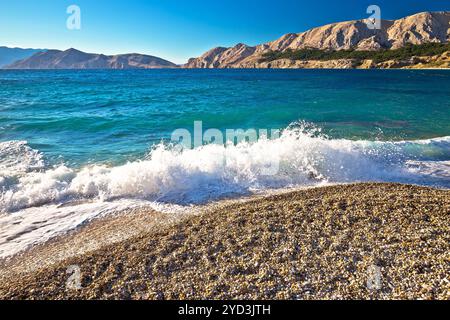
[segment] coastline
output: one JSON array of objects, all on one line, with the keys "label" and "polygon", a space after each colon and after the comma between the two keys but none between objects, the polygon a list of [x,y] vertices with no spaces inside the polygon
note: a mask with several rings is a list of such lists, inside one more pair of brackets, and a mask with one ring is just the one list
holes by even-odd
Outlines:
[{"label": "coastline", "polygon": [[[78,230],[18,255],[0,267],[0,297],[4,299],[272,299],[409,299],[413,298],[450,299],[450,284],[448,279],[450,219],[450,191],[398,184],[363,183],[330,186],[284,192],[271,195],[218,202],[192,213],[175,217],[153,211],[139,210],[96,221]],[[72,265],[79,266],[83,275],[81,290],[68,290],[65,286],[67,278],[67,268]],[[376,290],[367,290],[367,270],[372,266],[379,268],[382,275],[382,287]]]},{"label": "coastline", "polygon": [[303,187],[292,189],[288,188],[268,191],[245,196],[226,198],[201,205],[197,205],[176,210],[158,210],[150,206],[136,207],[121,211],[117,211],[106,216],[100,216],[88,221],[64,234],[59,235],[48,240],[32,246],[9,256],[0,259],[0,282],[14,275],[31,273],[59,262],[100,249],[104,246],[122,242],[138,235],[158,231],[158,228],[163,228],[173,225],[191,217],[209,213],[231,205],[242,204],[271,196],[322,187]]},{"label": "coastline", "polygon": [[182,212],[175,214],[156,211],[148,206],[144,208],[135,208],[114,213],[109,216],[96,218],[64,234],[54,237],[49,240],[30,247],[11,256],[0,259],[0,281],[7,279],[13,275],[20,275],[32,273],[42,268],[45,268],[62,261],[90,252],[100,249],[105,246],[121,242],[143,233],[153,232],[159,228],[173,224],[182,220],[189,216],[196,214],[195,211],[191,212]]},{"label": "coastline", "polygon": [[6,32],[0,50],[0,302],[135,301],[152,312],[193,319],[223,317],[263,318],[304,311],[295,305],[316,301],[450,301],[450,2],[340,3],[339,9],[331,0],[314,3],[220,3],[116,2],[105,12],[101,3],[54,4],[49,1],[30,6],[26,0],[2,9]]}]

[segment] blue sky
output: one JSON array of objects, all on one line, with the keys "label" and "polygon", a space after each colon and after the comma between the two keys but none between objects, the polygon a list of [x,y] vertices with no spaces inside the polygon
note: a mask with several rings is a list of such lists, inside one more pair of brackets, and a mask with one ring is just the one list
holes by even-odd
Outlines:
[{"label": "blue sky", "polygon": [[[0,46],[66,49],[71,47],[90,52],[112,54],[135,52],[156,55],[178,63],[185,63],[189,57],[194,57],[215,46],[231,46],[240,42],[253,45],[273,40],[288,32],[299,32],[328,23],[367,17],[366,10],[370,4],[380,5],[383,19],[394,19],[422,11],[433,11],[450,10],[450,0],[368,0],[317,0],[313,1],[291,0],[221,0],[217,1],[205,0],[73,0],[0,0]],[[82,30],[70,30],[66,29],[67,7],[74,4],[81,8]]]}]

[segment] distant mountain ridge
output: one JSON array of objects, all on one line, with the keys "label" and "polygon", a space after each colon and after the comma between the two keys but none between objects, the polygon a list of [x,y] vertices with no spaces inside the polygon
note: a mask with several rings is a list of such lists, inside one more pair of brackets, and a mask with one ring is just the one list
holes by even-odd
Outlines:
[{"label": "distant mountain ridge", "polygon": [[[189,68],[265,68],[273,66],[294,67],[301,67],[300,64],[287,61],[265,64],[259,62],[266,52],[284,52],[288,50],[296,50],[310,48],[325,50],[370,50],[395,49],[403,47],[409,44],[418,45],[428,43],[448,43],[450,39],[450,12],[424,12],[396,20],[382,20],[380,31],[368,29],[367,20],[357,20],[330,24],[297,34],[293,33],[285,35],[275,41],[255,46],[249,46],[241,43],[231,48],[217,47],[207,52],[200,57],[190,59],[184,67]],[[325,64],[329,67],[335,67],[331,64]]]},{"label": "distant mountain ridge", "polygon": [[56,50],[48,50],[44,52],[38,52],[30,57],[13,63],[3,68],[8,69],[147,69],[170,68],[177,68],[177,65],[169,61],[153,56],[134,53],[130,54],[113,55],[109,55],[86,53],[72,48],[64,51]]},{"label": "distant mountain ridge", "polygon": [[0,49],[0,68],[13,63],[16,61],[30,57],[34,54],[40,52],[47,51],[44,49],[29,49],[15,48],[11,48],[3,46],[1,46]]},{"label": "distant mountain ridge", "polygon": [[354,68],[358,67],[371,68],[387,68],[420,67],[450,68],[450,51],[436,55],[412,56],[407,59],[385,61],[377,63],[370,59],[355,63],[354,59],[338,59],[323,61],[308,59],[292,59],[290,54],[274,55],[278,59],[266,59],[267,55],[274,53],[286,53],[312,49],[331,51],[353,50],[360,51],[377,51],[403,48],[409,45],[424,45],[430,43],[450,44],[450,10],[442,12],[424,12],[416,14],[397,20],[382,20],[381,30],[370,30],[367,24],[368,20],[356,20],[330,24],[300,33],[293,33],[287,34],[274,41],[255,46],[250,46],[240,43],[233,47],[218,47],[210,50],[197,58],[191,58],[185,65],[180,66],[161,58],[136,53],[117,55],[109,55],[87,53],[74,49],[64,51],[56,50],[24,49],[0,47],[0,68],[11,69],[132,69],[187,68]]}]

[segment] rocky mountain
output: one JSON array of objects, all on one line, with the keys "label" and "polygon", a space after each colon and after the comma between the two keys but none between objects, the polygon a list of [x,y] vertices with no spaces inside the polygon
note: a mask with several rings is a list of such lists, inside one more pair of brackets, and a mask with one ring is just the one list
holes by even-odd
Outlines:
[{"label": "rocky mountain", "polygon": [[[359,20],[335,23],[320,27],[301,33],[286,34],[277,40],[256,46],[248,46],[241,43],[231,48],[225,48],[221,47],[210,50],[200,57],[190,59],[184,67],[189,68],[261,68],[274,67],[301,68],[303,63],[296,61],[276,61],[270,64],[260,62],[262,55],[268,52],[275,51],[280,52],[310,48],[325,50],[370,50],[393,49],[401,48],[408,44],[418,45],[432,42],[439,43],[448,43],[450,39],[450,12],[428,12],[420,13],[397,20],[382,20],[381,30],[371,30],[368,26],[367,20]],[[347,62],[335,62],[324,63],[326,67],[336,68],[352,66]],[[307,68],[309,64],[303,64],[303,67]]]},{"label": "rocky mountain", "polygon": [[11,64],[16,61],[27,58],[38,52],[46,51],[43,49],[32,49],[12,48],[6,47],[2,46],[4,47],[0,47],[0,68],[7,65]]},{"label": "rocky mountain", "polygon": [[45,52],[39,52],[28,58],[11,64],[5,67],[7,69],[146,69],[169,68],[178,68],[176,64],[160,58],[152,56],[139,54],[128,54],[108,56],[107,55],[86,53],[75,49],[69,49],[65,51],[55,50],[49,50]]}]

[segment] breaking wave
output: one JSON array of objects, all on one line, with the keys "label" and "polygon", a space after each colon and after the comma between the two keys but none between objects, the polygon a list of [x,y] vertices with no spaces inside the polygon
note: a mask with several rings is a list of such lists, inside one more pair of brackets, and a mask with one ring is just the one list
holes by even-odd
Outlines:
[{"label": "breaking wave", "polygon": [[279,138],[272,140],[262,139],[255,143],[243,143],[225,146],[213,144],[190,150],[181,150],[166,144],[161,144],[153,148],[146,159],[128,163],[120,166],[91,165],[77,170],[64,165],[44,169],[42,154],[32,149],[23,142],[8,142],[0,144],[0,212],[13,212],[27,208],[51,204],[61,204],[81,200],[110,201],[120,199],[136,199],[177,204],[198,204],[230,196],[243,195],[270,189],[369,181],[397,182],[449,187],[450,165],[450,137],[425,140],[392,142],[380,141],[355,141],[343,139],[330,139],[315,129],[291,128],[285,130]]},{"label": "breaking wave", "polygon": [[387,142],[383,141],[355,141],[343,139],[330,139],[311,126],[292,127],[285,130],[279,138],[272,140],[262,139],[255,143],[242,143],[235,145],[217,145],[213,144],[190,150],[184,150],[162,143],[154,147],[145,159],[118,166],[92,165],[76,169],[65,165],[52,166],[46,165],[42,153],[29,147],[25,141],[12,141],[0,143],[0,258],[8,257],[27,248],[65,233],[93,219],[127,209],[146,206],[175,214],[187,209],[189,205],[201,204],[227,197],[240,196],[281,188],[317,186],[329,184],[374,181],[411,183],[446,188],[450,188],[450,137],[416,141]]}]

